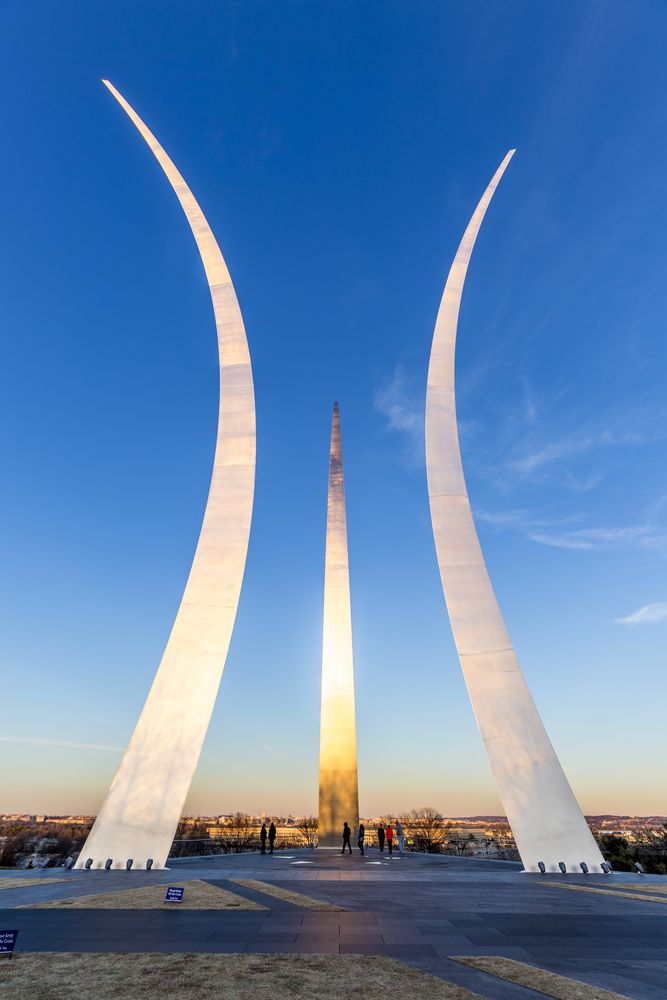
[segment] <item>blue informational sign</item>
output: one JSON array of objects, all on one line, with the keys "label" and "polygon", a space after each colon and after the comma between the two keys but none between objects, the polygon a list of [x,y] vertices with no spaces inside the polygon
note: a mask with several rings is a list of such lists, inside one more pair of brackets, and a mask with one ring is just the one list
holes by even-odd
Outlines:
[{"label": "blue informational sign", "polygon": [[14,950],[18,933],[17,928],[12,930],[0,930],[0,954],[8,954],[10,959]]},{"label": "blue informational sign", "polygon": [[165,901],[172,902],[182,902],[184,893],[184,888],[180,887],[169,887],[166,892]]}]

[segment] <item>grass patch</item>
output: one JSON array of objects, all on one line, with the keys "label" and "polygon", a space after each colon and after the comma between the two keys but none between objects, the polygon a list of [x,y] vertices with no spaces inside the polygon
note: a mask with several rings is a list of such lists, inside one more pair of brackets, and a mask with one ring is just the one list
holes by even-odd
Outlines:
[{"label": "grass patch", "polygon": [[318,911],[334,911],[339,912],[345,908],[341,906],[313,898],[300,893],[284,889],[262,881],[254,880],[236,879],[232,881],[254,891],[278,898],[303,908]]},{"label": "grass patch", "polygon": [[124,889],[114,892],[82,896],[30,905],[30,903],[18,908],[39,908],[138,909],[142,910],[155,909],[219,910],[233,909],[242,910],[266,910],[266,907],[230,891],[200,880],[192,880],[179,883],[185,888],[183,901],[179,903],[166,903],[165,898],[167,884],[154,885],[133,889]]},{"label": "grass patch", "polygon": [[500,957],[465,957],[451,957],[452,960],[499,978],[536,991],[556,1000],[628,1000],[620,994],[568,978],[534,966],[511,959]]},{"label": "grass patch", "polygon": [[0,999],[5,1000],[123,1000],[182,1000],[189,997],[198,1000],[311,1000],[316,997],[320,1000],[385,1000],[393,995],[419,1000],[482,1000],[477,994],[382,956],[281,955],[117,953],[20,953],[0,966]]},{"label": "grass patch", "polygon": [[634,893],[640,893],[657,895],[667,895],[667,885],[658,885],[648,882],[641,884],[631,884],[623,882],[618,882],[615,887],[618,890],[628,891]]},{"label": "grass patch", "polygon": [[53,878],[49,877],[37,878],[0,878],[0,889],[13,889],[36,885],[50,885],[68,880],[64,878]]},{"label": "grass patch", "polygon": [[641,891],[642,887],[632,888],[630,892],[623,891],[619,889],[596,888],[591,886],[584,886],[574,885],[563,882],[555,882],[549,881],[544,884],[574,891],[620,897],[635,900],[642,900],[664,905],[667,905],[667,899],[649,895]]}]

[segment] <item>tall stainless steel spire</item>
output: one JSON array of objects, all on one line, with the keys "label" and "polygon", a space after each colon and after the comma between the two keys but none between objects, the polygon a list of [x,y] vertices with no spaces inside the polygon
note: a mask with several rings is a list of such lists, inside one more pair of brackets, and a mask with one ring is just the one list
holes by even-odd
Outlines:
[{"label": "tall stainless steel spire", "polygon": [[428,376],[426,410],[426,455],[430,508],[439,567],[453,633],[468,691],[505,810],[526,870],[536,871],[541,860],[549,871],[557,871],[560,861],[571,871],[579,871],[581,862],[598,871],[602,858],[552,746],[525,681],[494,594],[476,532],[461,462],[455,402],[455,351],[459,310],[468,266],[482,220],[496,188],[512,156],[513,149],[505,157],[481,199],[464,234],[447,279],[435,327]]},{"label": "tall stainless steel spire", "polygon": [[253,501],[255,465],[255,409],[251,364],[242,316],[228,269],[203,213],[178,170],[142,120],[109,82],[104,81],[154,154],[178,198],[194,236],[206,274],[213,305],[218,342],[220,386],[217,440],[210,489],[198,544],[181,604],[159,667],[133,735],[76,866],[83,867],[87,859],[98,869],[110,858],[114,868],[124,868],[131,858],[134,867],[144,868],[150,858],[156,868],[164,867],[198,760],[213,709],[233,629],[245,565]]},{"label": "tall stainless steel spire", "polygon": [[354,677],[348,556],[341,433],[338,403],[334,403],[331,436],[326,539],[321,704],[319,803],[319,847],[341,846],[343,825],[346,820],[353,831],[359,819]]}]

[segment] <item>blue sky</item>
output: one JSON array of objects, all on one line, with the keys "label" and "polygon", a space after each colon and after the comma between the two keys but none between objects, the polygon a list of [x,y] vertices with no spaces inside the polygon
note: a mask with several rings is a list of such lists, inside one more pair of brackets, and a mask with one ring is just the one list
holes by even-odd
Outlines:
[{"label": "blue sky", "polygon": [[257,398],[258,456],[255,510],[245,581],[231,651],[188,810],[316,810],[322,589],[329,422],[333,399],[341,400],[355,643],[361,812],[398,811],[429,803],[452,815],[500,811],[456,657],[437,572],[424,472],[423,411],[430,340],[447,270],[469,216],[508,147],[518,148],[487,215],[470,269],[461,315],[457,377],[464,463],[485,553],[508,626],[548,731],[586,812],[663,812],[667,536],[666,260],[667,242],[664,3],[347,2],[4,3],[0,41],[3,221],[0,249],[0,506],[0,668],[2,672],[2,811],[95,811],[107,788],[143,703],[180,599],[203,513],[214,443],[217,383],[215,334],[205,280],[185,219],[157,164],[99,79],[109,77],[159,137],[200,201],[229,265],[244,314],[253,362]]}]

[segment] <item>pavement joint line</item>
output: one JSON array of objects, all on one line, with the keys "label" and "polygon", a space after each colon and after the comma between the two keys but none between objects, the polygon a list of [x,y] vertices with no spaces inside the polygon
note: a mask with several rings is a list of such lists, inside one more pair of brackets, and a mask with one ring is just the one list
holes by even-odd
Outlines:
[{"label": "pavement joint line", "polygon": [[577,886],[559,882],[548,881],[542,884],[585,893],[592,893],[607,896],[614,896],[632,900],[645,901],[651,902],[663,905],[667,905],[667,899],[649,895],[639,892],[639,888],[631,894],[618,889],[596,888],[589,886]]},{"label": "pavement joint line", "polygon": [[552,972],[534,965],[499,956],[449,956],[450,960],[472,968],[498,978],[532,990],[555,1000],[580,1000],[585,996],[587,1000],[628,1000],[624,995]]},{"label": "pavement joint line", "polygon": [[[47,876],[37,880],[45,888],[22,887],[0,894],[0,923],[11,928],[20,919],[20,949],[32,953],[60,951],[137,953],[152,952],[315,954],[359,953],[390,956],[471,989],[490,1000],[544,1000],[546,994],[448,959],[449,955],[506,958],[577,980],[577,1000],[590,1000],[590,984],[639,1000],[667,1000],[667,912],[621,904],[619,896],[660,903],[667,902],[667,879],[593,875],[589,878],[529,877],[485,863],[457,859],[456,868],[418,855],[401,864],[374,868],[338,858],[292,868],[288,858],[255,860],[250,854],[209,859],[158,874],[135,872],[89,873],[71,886]],[[130,885],[179,885],[198,878],[263,905],[263,912],[228,910],[152,911],[34,908],[34,902],[99,892],[119,893]],[[266,885],[286,891],[324,892],[333,912],[314,911],[287,899],[266,894]],[[544,882],[597,890],[597,894],[565,898],[542,889]],[[234,883],[234,879],[264,881],[260,892]],[[315,852],[303,850],[296,857],[317,857]],[[33,906],[17,912],[16,907],[33,901]]]}]

